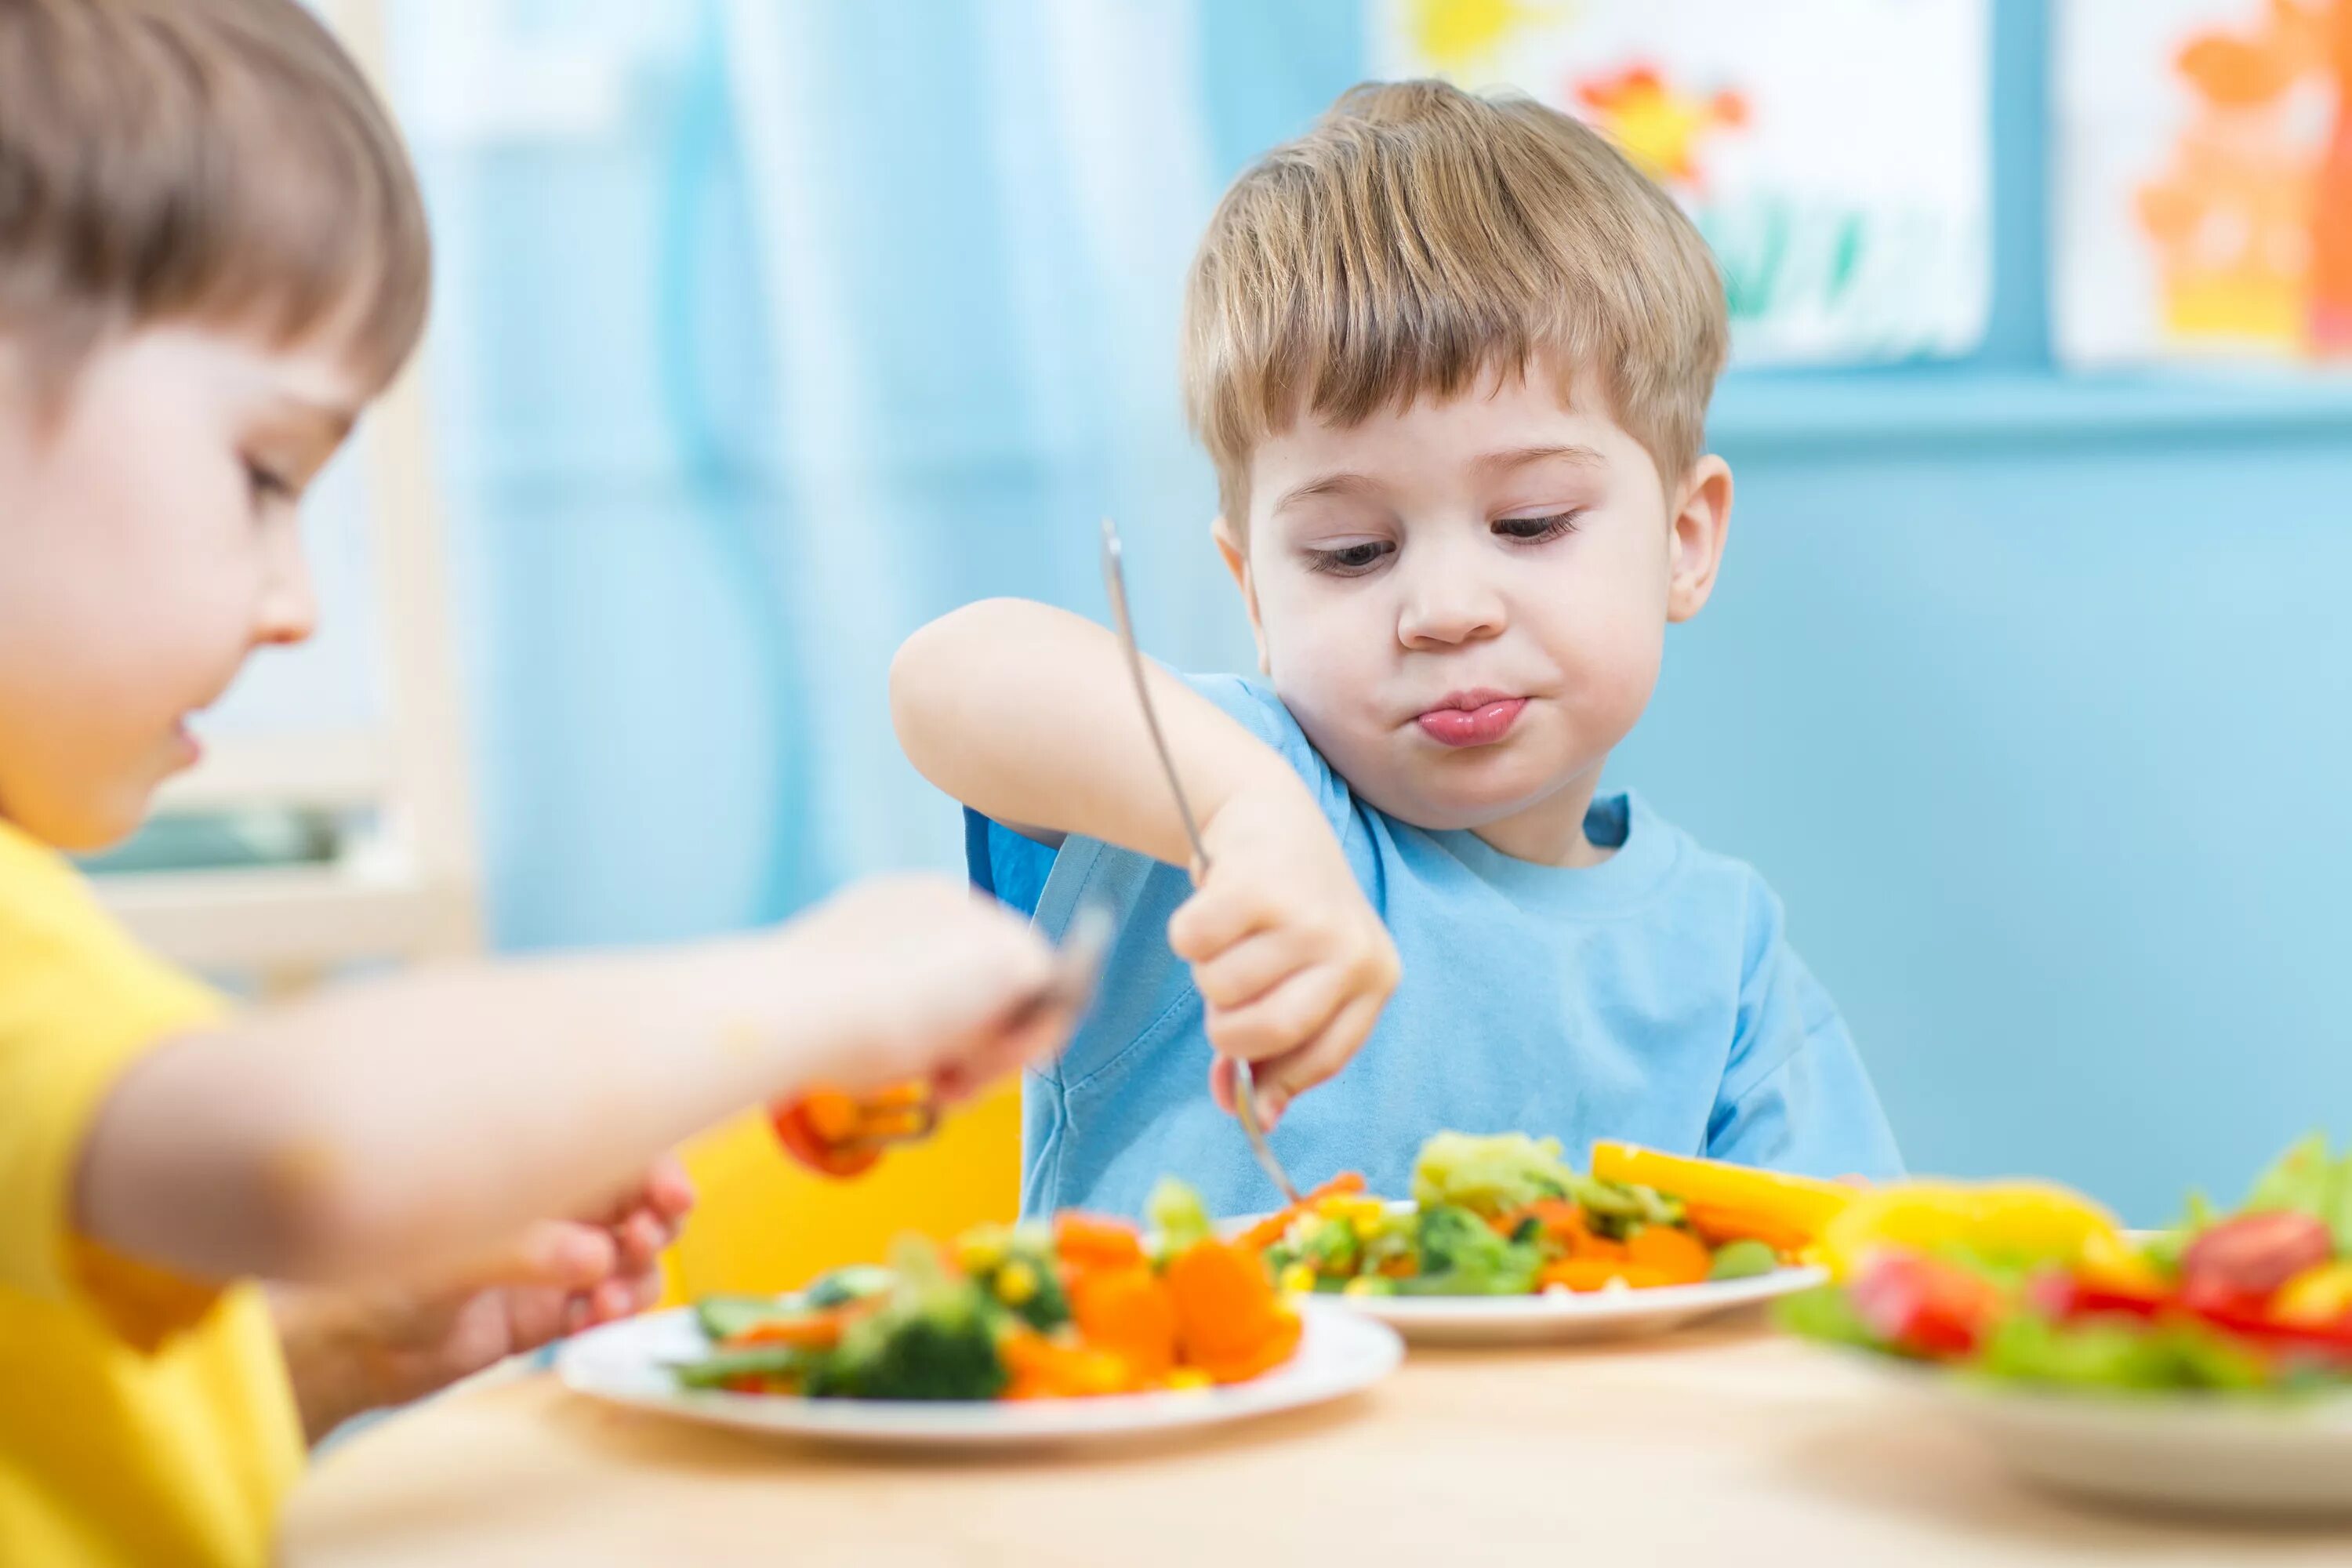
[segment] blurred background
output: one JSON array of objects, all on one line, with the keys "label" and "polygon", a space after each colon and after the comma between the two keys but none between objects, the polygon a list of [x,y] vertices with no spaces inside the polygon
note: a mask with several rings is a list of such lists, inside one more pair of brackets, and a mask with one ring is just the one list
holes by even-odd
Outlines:
[{"label": "blurred background", "polygon": [[[1727,575],[1708,614],[1674,636],[1655,706],[1612,770],[1710,847],[1754,861],[1788,901],[1794,941],[1842,1004],[1916,1168],[2065,1178],[2152,1223],[2193,1183],[2234,1194],[2262,1159],[2310,1126],[2351,1132],[2352,616],[2352,20],[2331,0],[387,0],[325,7],[376,52],[415,145],[437,227],[440,290],[427,361],[314,516],[332,631],[256,670],[215,726],[236,787],[202,783],[118,870],[194,957],[295,982],[362,954],[665,941],[774,921],[862,872],[961,864],[960,816],[898,759],[883,705],[887,657],[918,624],[974,596],[1020,593],[1100,616],[1096,519],[1119,520],[1147,647],[1189,668],[1245,668],[1247,628],[1207,540],[1213,479],[1179,417],[1173,346],[1182,270],[1223,184],[1363,76],[1432,73],[1521,87],[1601,122],[1687,203],[1724,260],[1740,343],[1711,426],[1740,483]],[[432,885],[446,900],[423,924],[385,914],[341,948],[335,919],[247,920],[254,950],[222,945],[215,900],[252,911],[288,868],[324,887]],[[950,1166],[984,1173],[960,1205],[1009,1202],[1012,1111],[998,1101],[946,1147],[846,1197],[854,1230]],[[707,1163],[705,1179],[782,1194],[749,1132]]]}]

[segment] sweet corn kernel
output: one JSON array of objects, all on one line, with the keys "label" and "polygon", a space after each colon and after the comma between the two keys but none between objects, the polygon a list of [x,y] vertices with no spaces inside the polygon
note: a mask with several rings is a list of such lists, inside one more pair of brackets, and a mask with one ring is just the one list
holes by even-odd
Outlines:
[{"label": "sweet corn kernel", "polygon": [[1040,1283],[1036,1271],[1031,1265],[1022,1259],[1013,1259],[1003,1264],[997,1273],[994,1281],[995,1293],[1005,1304],[1017,1307],[1027,1302],[1036,1295]]},{"label": "sweet corn kernel", "polygon": [[1165,1385],[1170,1392],[1205,1392],[1213,1386],[1213,1381],[1207,1373],[1196,1367],[1178,1367],[1168,1374]]},{"label": "sweet corn kernel", "polygon": [[1307,1294],[1314,1289],[1317,1277],[1314,1268],[1303,1263],[1295,1263],[1286,1267],[1281,1273],[1279,1283],[1284,1291],[1294,1294]]}]

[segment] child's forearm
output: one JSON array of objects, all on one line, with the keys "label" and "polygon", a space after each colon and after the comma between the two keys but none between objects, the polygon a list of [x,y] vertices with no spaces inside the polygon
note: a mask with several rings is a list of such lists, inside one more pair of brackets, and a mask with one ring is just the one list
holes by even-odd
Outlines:
[{"label": "child's forearm", "polygon": [[[892,668],[891,701],[898,736],[909,758],[933,784],[1002,824],[1097,838],[1181,867],[1191,851],[1115,637],[1102,626],[1049,605],[997,599],[966,606],[926,626],[905,644]],[[1255,787],[1299,787],[1296,776],[1276,753],[1207,700],[1148,662],[1155,706],[1187,797],[1204,825],[1235,795]]]},{"label": "child's forearm", "polygon": [[[338,991],[162,1047],[134,1068],[109,1099],[85,1146],[77,1189],[77,1226],[94,1240],[200,1276],[348,1280],[463,1265],[532,1219],[583,1211],[680,1139],[786,1085],[830,1069],[856,1042],[821,970],[792,940],[750,939],[771,948],[774,965],[744,963],[740,946],[450,970]],[[793,1034],[764,1031],[746,1021],[774,1015],[740,994],[749,974],[761,971],[808,998],[803,1024]]]}]

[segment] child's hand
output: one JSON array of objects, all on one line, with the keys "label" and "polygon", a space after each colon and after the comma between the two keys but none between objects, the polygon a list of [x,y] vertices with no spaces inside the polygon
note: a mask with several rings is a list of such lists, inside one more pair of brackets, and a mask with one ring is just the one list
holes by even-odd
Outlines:
[{"label": "child's hand", "polygon": [[530,1227],[506,1253],[440,1289],[284,1289],[273,1300],[284,1349],[307,1431],[314,1443],[352,1415],[422,1398],[508,1357],[536,1349],[560,1337],[645,1310],[661,1295],[660,1255],[675,1239],[694,1198],[692,1187],[674,1159],[654,1166],[641,1185],[591,1222],[544,1222]]},{"label": "child's hand", "polygon": [[803,977],[784,991],[796,1015],[815,1020],[829,1045],[808,1076],[857,1091],[908,1080],[928,1080],[945,1100],[961,1097],[1059,1044],[1074,1021],[1066,1010],[1036,1005],[1053,978],[1053,950],[1021,917],[956,879],[935,876],[872,879],[840,894],[790,926],[782,940],[791,944]]},{"label": "child's hand", "polygon": [[[1399,958],[1387,931],[1364,896],[1328,823],[1302,787],[1286,779],[1231,796],[1202,830],[1211,866],[1195,894],[1171,920],[1168,935],[1172,951],[1193,966],[1195,984],[1205,1002],[1208,1039],[1223,1058],[1252,1062],[1261,1112],[1271,1121],[1300,1093],[1339,1072],[1367,1038],[1400,975]],[[1232,1060],[1218,1060],[1211,1082],[1220,1106],[1233,1108]]]}]

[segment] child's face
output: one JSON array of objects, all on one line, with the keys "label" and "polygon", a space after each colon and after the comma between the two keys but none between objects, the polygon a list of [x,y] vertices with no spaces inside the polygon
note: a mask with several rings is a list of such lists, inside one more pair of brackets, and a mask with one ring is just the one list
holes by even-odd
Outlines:
[{"label": "child's face", "polygon": [[1602,763],[1643,710],[1659,672],[1664,625],[1696,613],[1711,588],[1731,499],[1728,469],[1710,457],[1668,495],[1649,452],[1610,417],[1604,398],[1581,384],[1567,407],[1549,375],[1491,377],[1465,396],[1381,413],[1349,428],[1305,418],[1251,454],[1246,542],[1220,524],[1220,537],[1244,590],[1266,673],[1308,737],[1362,799],[1397,818],[1429,828],[1475,828],[1497,847],[1529,859],[1574,863],[1585,850],[1580,822]]},{"label": "child's face", "polygon": [[8,342],[0,337],[0,815],[59,847],[90,849],[121,838],[140,823],[154,788],[200,754],[185,721],[223,694],[248,655],[262,645],[298,643],[310,633],[316,610],[298,530],[297,500],[347,433],[364,392],[336,354],[323,349],[273,350],[224,331],[179,327],[142,329],[96,352],[55,408],[37,407],[13,370]]}]

